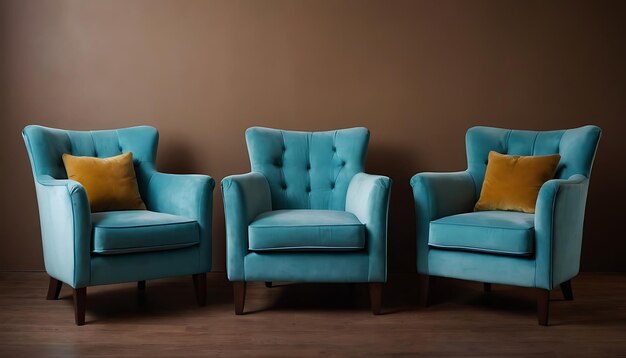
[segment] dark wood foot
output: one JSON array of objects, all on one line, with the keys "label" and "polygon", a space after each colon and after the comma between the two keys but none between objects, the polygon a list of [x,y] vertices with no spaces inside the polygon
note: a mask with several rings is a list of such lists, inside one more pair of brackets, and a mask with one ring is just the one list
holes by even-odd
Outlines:
[{"label": "dark wood foot", "polygon": [[565,299],[566,300],[570,301],[574,299],[571,284],[571,279],[560,284],[560,287],[562,292]]},{"label": "dark wood foot", "polygon": [[369,282],[370,297],[371,307],[373,315],[378,315],[381,313],[382,299],[383,283],[379,282]]},{"label": "dark wood foot", "polygon": [[140,281],[138,281],[137,284],[138,290],[143,291],[145,290],[146,286],[146,281],[144,280]]},{"label": "dark wood foot", "polygon": [[419,276],[418,274],[419,286],[420,306],[427,307],[430,303],[430,294],[429,290],[430,280],[430,276],[421,274]]},{"label": "dark wood foot", "polygon": [[266,289],[267,288],[272,288],[272,282],[265,282]]},{"label": "dark wood foot", "polygon": [[62,282],[51,277],[50,276],[49,286],[46,298],[48,300],[57,300],[59,297],[62,286]]},{"label": "dark wood foot", "polygon": [[235,307],[235,315],[239,315],[243,314],[245,301],[246,289],[246,282],[233,282],[234,303]]},{"label": "dark wood foot", "polygon": [[81,288],[77,288],[73,290],[74,309],[75,317],[75,321],[76,325],[81,326],[85,324],[85,320],[86,298],[86,287]]},{"label": "dark wood foot", "polygon": [[491,283],[484,283],[484,292],[491,292]]},{"label": "dark wood foot", "polygon": [[207,289],[206,278],[206,273],[201,273],[199,274],[194,274],[192,275],[194,286],[197,301],[199,306],[206,306],[206,293]]},{"label": "dark wood foot", "polygon": [[550,291],[543,289],[538,289],[537,304],[537,313],[538,321],[539,325],[548,326],[549,310]]}]

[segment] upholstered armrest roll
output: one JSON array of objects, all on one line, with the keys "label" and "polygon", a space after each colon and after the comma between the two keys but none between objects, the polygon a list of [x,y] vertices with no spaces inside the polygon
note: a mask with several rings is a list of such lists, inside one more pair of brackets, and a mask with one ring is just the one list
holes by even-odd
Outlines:
[{"label": "upholstered armrest roll", "polygon": [[413,190],[417,228],[417,262],[418,272],[428,274],[428,244],[429,226],[431,221],[447,216],[472,211],[476,201],[476,196],[473,178],[468,171],[459,172],[437,173],[425,172],[414,175],[410,181]]},{"label": "upholstered armrest roll", "polygon": [[587,192],[589,180],[586,176],[576,174],[567,179],[555,179],[547,181],[540,190],[536,205],[535,219],[536,275],[536,285],[541,288],[549,289],[573,277],[578,273],[581,253],[583,225]]},{"label": "upholstered armrest roll", "polygon": [[202,253],[200,261],[201,271],[207,272],[211,270],[212,245],[212,213],[214,181],[210,176],[194,174],[170,174],[155,172],[151,177],[147,188],[145,200],[148,210],[180,216],[196,220],[200,228],[200,249]]},{"label": "upholstered armrest roll", "polygon": [[354,214],[366,227],[366,247],[368,251],[369,259],[369,282],[385,282],[387,274],[387,235],[388,213],[389,202],[391,186],[391,179],[385,176],[371,175],[363,173],[358,173],[352,179],[348,187],[346,201],[346,211]]},{"label": "upholstered armrest roll", "polygon": [[268,182],[263,174],[255,172],[245,174],[229,176],[223,179],[221,183],[225,212],[226,229],[227,267],[228,279],[232,281],[244,281],[244,259],[248,251],[248,226],[257,215],[272,210],[271,195]]},{"label": "upholstered armrest roll", "polygon": [[148,209],[152,211],[166,213],[195,219],[204,223],[209,219],[212,211],[212,195],[215,184],[214,180],[210,176],[193,174],[170,174],[155,172],[150,179],[148,186],[146,202]]},{"label": "upholstered armrest roll", "polygon": [[91,229],[91,212],[85,189],[80,183],[72,180],[58,180],[46,175],[36,177],[36,188],[38,199],[42,237],[44,258],[46,270],[51,276],[74,287],[86,287],[89,283],[90,271]]}]

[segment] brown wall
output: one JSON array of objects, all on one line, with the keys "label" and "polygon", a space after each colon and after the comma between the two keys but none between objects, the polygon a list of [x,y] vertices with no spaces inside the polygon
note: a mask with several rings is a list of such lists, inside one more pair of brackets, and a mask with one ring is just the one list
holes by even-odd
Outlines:
[{"label": "brown wall", "polygon": [[[0,108],[1,208],[0,270],[31,270],[43,268],[35,194],[29,164],[19,131],[29,123],[71,129],[102,129],[144,124],[154,125],[162,132],[157,165],[161,171],[208,173],[218,181],[228,174],[247,172],[249,168],[244,140],[244,128],[254,125],[301,130],[318,130],[367,125],[372,133],[366,170],[388,175],[394,179],[390,219],[389,252],[390,272],[415,271],[414,212],[408,180],[417,171],[452,171],[465,169],[464,134],[468,127],[479,124],[521,129],[560,129],[595,123],[604,129],[588,200],[582,270],[626,270],[626,241],[620,203],[626,202],[625,190],[626,46],[626,3],[595,1],[293,1],[254,0],[246,1],[74,1],[0,0]],[[214,203],[214,271],[225,269],[225,246],[222,201],[218,187]]]}]

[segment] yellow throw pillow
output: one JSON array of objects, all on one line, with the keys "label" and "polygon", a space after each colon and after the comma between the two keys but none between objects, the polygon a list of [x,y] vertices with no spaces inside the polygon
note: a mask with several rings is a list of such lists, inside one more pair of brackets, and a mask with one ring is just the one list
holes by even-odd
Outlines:
[{"label": "yellow throw pillow", "polygon": [[560,154],[540,156],[519,156],[505,155],[492,151],[489,154],[487,167],[480,197],[475,207],[475,211],[500,210],[534,213],[536,202],[541,186],[548,180],[553,179],[560,159]]},{"label": "yellow throw pillow", "polygon": [[141,198],[139,191],[133,164],[132,152],[128,152],[117,156],[106,158],[85,157],[63,154],[62,158],[69,179],[74,180],[82,184],[86,191],[92,212],[122,210],[128,210],[147,209]]}]

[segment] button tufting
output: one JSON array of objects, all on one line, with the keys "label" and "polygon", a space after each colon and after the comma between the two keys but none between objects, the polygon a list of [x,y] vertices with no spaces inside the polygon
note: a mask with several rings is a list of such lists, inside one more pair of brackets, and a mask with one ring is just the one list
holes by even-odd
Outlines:
[{"label": "button tufting", "polygon": [[333,153],[334,152],[336,152],[336,148],[334,145],[332,148]]},{"label": "button tufting", "polygon": [[282,185],[281,183],[281,188],[284,190],[288,189],[287,188],[287,186],[284,182]]},{"label": "button tufting", "polygon": [[335,183],[331,183],[330,185],[332,190],[333,189],[335,188]]},{"label": "button tufting", "polygon": [[307,164],[306,168],[307,170],[311,170],[311,165],[309,164]]},{"label": "button tufting", "polygon": [[311,188],[309,187],[306,188],[307,193],[310,193],[311,192]]},{"label": "button tufting", "polygon": [[341,166],[345,166],[346,164],[346,162],[344,161],[342,161]]}]

